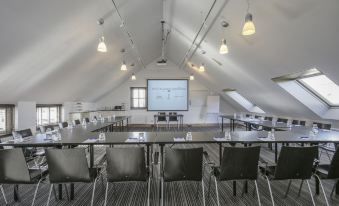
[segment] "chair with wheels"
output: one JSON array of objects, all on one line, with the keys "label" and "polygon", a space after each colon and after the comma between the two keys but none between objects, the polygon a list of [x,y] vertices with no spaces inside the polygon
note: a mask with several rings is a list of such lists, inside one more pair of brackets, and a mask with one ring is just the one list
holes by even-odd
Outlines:
[{"label": "chair with wheels", "polygon": [[61,128],[67,128],[68,126],[68,122],[60,122],[59,124],[59,128],[63,129]]}]

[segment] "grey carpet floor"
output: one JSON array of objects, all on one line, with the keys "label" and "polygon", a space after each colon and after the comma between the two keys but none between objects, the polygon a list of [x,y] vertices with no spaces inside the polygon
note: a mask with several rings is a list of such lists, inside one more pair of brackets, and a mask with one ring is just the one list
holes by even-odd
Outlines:
[{"label": "grey carpet floor", "polygon": [[[110,184],[108,195],[108,205],[135,206],[147,205],[147,183],[132,183],[122,183]],[[165,186],[164,205],[192,206],[201,205],[203,197],[201,187],[197,182],[177,182],[175,183],[166,183]],[[311,198],[305,183],[299,198],[297,194],[301,182],[295,179],[292,184],[288,198],[283,198],[287,187],[288,181],[278,181],[272,182],[272,188],[276,205],[280,206],[289,206],[294,205],[299,206],[312,205]],[[248,194],[241,195],[243,182],[237,182],[238,189],[237,196],[233,196],[232,187],[232,182],[223,182],[219,184],[219,193],[220,205],[238,205],[242,206],[253,205],[258,205],[257,198],[253,194],[254,184],[249,182]],[[91,184],[75,184],[75,199],[68,202],[64,189],[63,200],[56,200],[53,194],[50,205],[55,205],[66,206],[77,205],[81,206],[90,205],[92,186]],[[4,184],[4,188],[9,205],[30,205],[33,197],[35,186],[31,185],[23,185],[19,187],[21,200],[20,202],[14,202],[13,197],[13,186]],[[212,180],[209,191],[209,169],[204,169],[204,187],[206,195],[206,205],[209,206],[217,205],[216,198],[215,185]],[[154,176],[151,181],[151,192],[150,197],[151,201],[151,205],[159,205],[158,190],[159,192],[159,165],[154,166]],[[259,175],[258,182],[260,197],[263,205],[272,205],[270,199],[268,187],[266,181]],[[213,144],[179,145],[173,146],[177,148],[190,147],[204,147],[204,150],[208,152],[213,160],[218,163],[218,146]],[[40,186],[35,205],[41,206],[46,204],[48,193],[49,184],[46,182]],[[94,205],[103,205],[105,192],[104,185],[107,183],[99,181],[97,185],[94,202]],[[334,196],[332,200],[329,195],[335,182],[333,181],[323,181],[330,205],[339,205],[339,196]],[[262,145],[261,156],[273,163],[274,152],[266,147],[268,145]],[[97,163],[103,155],[105,147],[99,146],[95,148],[95,159]],[[203,127],[195,128],[193,127],[185,130],[196,131],[214,131],[218,129],[214,127]],[[325,205],[323,195],[315,196],[316,205]],[[151,128],[145,128],[131,127],[133,131],[151,130]],[[313,178],[310,182],[313,193],[316,190]],[[328,161],[327,155],[322,155],[321,161]],[[5,205],[2,195],[0,195],[0,205]],[[159,150],[155,146],[154,151]]]}]

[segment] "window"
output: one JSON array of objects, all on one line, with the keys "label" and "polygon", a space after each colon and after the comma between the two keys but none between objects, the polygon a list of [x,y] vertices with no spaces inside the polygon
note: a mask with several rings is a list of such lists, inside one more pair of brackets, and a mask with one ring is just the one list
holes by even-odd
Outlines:
[{"label": "window", "polygon": [[56,124],[61,121],[61,109],[62,105],[37,105],[37,125],[43,125]]},{"label": "window", "polygon": [[246,109],[248,110],[246,111],[257,113],[266,113],[263,110],[256,105],[251,102],[243,96],[236,91],[237,90],[231,89],[224,89],[225,94],[227,95],[236,102],[240,105]]},{"label": "window", "polygon": [[145,109],[147,107],[146,96],[146,88],[144,87],[132,87],[130,93],[131,91],[131,109]]},{"label": "window", "polygon": [[312,76],[299,79],[298,82],[302,84],[302,85],[313,93],[319,98],[325,102],[330,106],[335,107],[339,107],[339,86],[336,84],[325,75],[321,73],[321,75]]},{"label": "window", "polygon": [[0,135],[12,134],[11,133],[14,127],[14,105],[0,105]]}]

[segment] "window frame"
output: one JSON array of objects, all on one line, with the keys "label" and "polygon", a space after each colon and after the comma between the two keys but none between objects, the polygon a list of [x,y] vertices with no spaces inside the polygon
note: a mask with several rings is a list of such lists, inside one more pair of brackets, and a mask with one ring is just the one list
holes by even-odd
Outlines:
[{"label": "window frame", "polygon": [[[147,109],[147,87],[130,87],[130,109],[133,110],[143,110]],[[135,90],[136,89],[143,89],[145,92],[145,94],[144,98],[134,98],[133,95],[133,90]],[[139,100],[142,99],[144,99],[145,103],[144,107],[134,107],[133,104],[134,106],[133,101],[134,99],[138,99],[138,103],[139,105]]]},{"label": "window frame", "polygon": [[[15,115],[15,105],[13,104],[0,104],[0,109],[4,109],[5,111],[5,119],[4,124],[5,122],[5,127],[3,132],[0,132],[0,137],[11,135],[11,134],[14,129]],[[10,114],[8,114],[7,113],[9,110],[10,112]],[[8,123],[8,120],[10,120],[10,123]],[[8,115],[9,115],[11,116],[9,117]]]},{"label": "window frame", "polygon": [[[36,126],[38,127],[44,125],[57,125],[60,121],[61,123],[62,109],[62,104],[37,104],[36,107],[36,115],[37,117],[36,122]],[[48,118],[48,122],[47,124],[43,124],[42,121],[42,108],[48,108],[48,114],[49,112]],[[53,108],[56,107],[57,109],[57,122],[51,122],[51,108]],[[41,124],[39,124],[39,121],[38,110],[41,109],[41,113],[40,118]]]},{"label": "window frame", "polygon": [[[326,74],[321,73],[319,74],[311,75],[296,79],[296,82],[303,88],[308,92],[312,94],[314,96],[319,100],[330,108],[339,108],[339,104],[331,104],[324,96],[320,94],[316,91],[310,86],[309,86],[301,80],[304,79],[310,78],[312,77],[324,75],[327,78],[332,81],[332,80],[325,75]],[[339,85],[335,84],[337,83],[332,82],[336,85],[339,86]]]}]

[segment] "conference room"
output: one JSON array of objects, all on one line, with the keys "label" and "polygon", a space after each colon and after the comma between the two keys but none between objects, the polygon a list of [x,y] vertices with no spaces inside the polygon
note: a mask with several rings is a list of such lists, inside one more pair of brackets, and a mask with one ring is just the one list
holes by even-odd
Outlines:
[{"label": "conference room", "polygon": [[29,1],[11,0],[0,2],[1,47],[0,56],[0,205],[31,206],[104,206],[108,205],[131,206],[219,206],[223,205],[262,206],[339,205],[339,57],[339,0],[317,0],[204,0],[137,0],[131,1],[115,0]]}]

